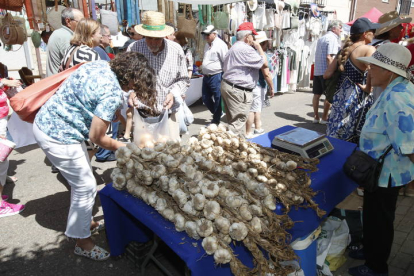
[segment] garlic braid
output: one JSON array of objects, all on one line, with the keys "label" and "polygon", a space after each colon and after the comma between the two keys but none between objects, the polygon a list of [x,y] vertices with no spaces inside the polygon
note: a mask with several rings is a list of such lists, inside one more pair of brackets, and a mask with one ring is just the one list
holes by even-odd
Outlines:
[{"label": "garlic braid", "polygon": [[349,57],[350,53],[349,48],[350,47],[354,44],[359,41],[363,34],[363,33],[359,34],[351,34],[347,41],[345,43],[342,50],[341,51],[338,56],[339,68],[339,69],[342,73],[344,70],[344,66],[346,62]]}]

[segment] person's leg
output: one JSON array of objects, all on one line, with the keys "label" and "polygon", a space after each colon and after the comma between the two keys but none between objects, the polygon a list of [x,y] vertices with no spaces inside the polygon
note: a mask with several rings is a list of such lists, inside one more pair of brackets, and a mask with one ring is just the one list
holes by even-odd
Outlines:
[{"label": "person's leg", "polygon": [[324,102],[324,107],[323,111],[322,120],[326,122],[328,121],[328,114],[331,107],[331,105],[326,99]]},{"label": "person's leg", "polygon": [[221,100],[221,87],[222,73],[214,75],[210,79],[210,88],[211,90],[214,103],[213,112],[213,118],[212,123],[219,124],[220,122],[221,117],[222,113]]},{"label": "person's leg", "polygon": [[95,245],[93,241],[90,237],[91,233],[90,231],[92,216],[92,209],[95,202],[95,198],[97,190],[96,183],[92,170],[85,143],[65,145],[49,137],[36,127],[34,123],[33,132],[36,140],[48,158],[60,171],[62,175],[68,182],[71,187],[71,201],[66,230],[65,235],[71,238],[77,239],[77,245],[84,250],[90,251]]},{"label": "person's leg", "polygon": [[377,273],[388,273],[388,268],[387,261],[390,255],[392,245],[394,236],[394,230],[393,225],[395,216],[396,204],[398,196],[399,188],[393,188],[378,188],[378,190],[372,193],[365,191],[364,195],[363,212],[363,238],[364,252],[366,263],[364,264]]},{"label": "person's leg", "polygon": [[312,90],[314,95],[312,100],[312,104],[314,113],[314,122],[319,122],[320,119],[318,111],[319,107],[319,101],[323,91],[322,83],[323,81],[323,77],[321,76],[314,76],[313,83],[313,88]]},{"label": "person's leg", "polygon": [[211,77],[204,76],[202,84],[202,100],[204,104],[213,115],[214,113],[214,103],[212,98],[213,96],[210,85],[211,85]]},{"label": "person's leg", "polygon": [[263,107],[263,103],[265,98],[266,92],[266,88],[260,87],[260,99],[258,103],[258,108],[257,106],[258,111],[256,112],[255,113],[254,124],[255,122],[255,134],[260,134],[264,132],[263,128],[262,130],[261,112],[261,111]]},{"label": "person's leg", "polygon": [[256,113],[259,111],[261,98],[261,91],[260,86],[257,86],[253,89],[252,94],[252,103],[250,109],[250,110],[246,124],[246,134],[247,136],[252,135],[254,130],[252,126],[253,126],[253,122],[255,124],[255,128],[257,128],[256,121]]},{"label": "person's leg", "polygon": [[246,123],[246,137],[249,138],[251,137],[253,133],[253,129],[252,126],[254,121],[255,113],[253,112],[249,112],[249,113]]}]

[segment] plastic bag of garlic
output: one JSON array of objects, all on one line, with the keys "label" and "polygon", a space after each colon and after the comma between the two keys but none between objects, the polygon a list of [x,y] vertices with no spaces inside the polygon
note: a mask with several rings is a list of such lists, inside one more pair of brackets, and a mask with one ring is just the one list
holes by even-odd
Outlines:
[{"label": "plastic bag of garlic", "polygon": [[[265,148],[237,137],[223,127],[212,124],[206,128],[202,128],[197,138],[192,136],[187,144],[171,141],[154,143],[154,148],[139,148],[133,143],[116,151],[117,167],[112,171],[113,187],[120,190],[124,189],[153,207],[166,219],[173,222],[177,231],[184,231],[193,239],[203,239],[201,244],[207,254],[214,255],[215,264],[229,263],[234,275],[255,275],[259,273],[270,273],[276,275],[286,275],[294,271],[294,267],[283,267],[280,262],[298,259],[289,244],[291,235],[286,231],[294,225],[287,214],[292,206],[313,208],[320,217],[325,214],[311,198],[316,194],[310,187],[310,173],[316,171],[317,160],[283,153],[271,148]],[[253,270],[247,267],[234,255],[229,244],[235,241],[240,242],[252,253],[256,266]],[[275,214],[276,202],[283,203],[286,212],[282,215]],[[259,248],[267,251],[267,259]]]}]

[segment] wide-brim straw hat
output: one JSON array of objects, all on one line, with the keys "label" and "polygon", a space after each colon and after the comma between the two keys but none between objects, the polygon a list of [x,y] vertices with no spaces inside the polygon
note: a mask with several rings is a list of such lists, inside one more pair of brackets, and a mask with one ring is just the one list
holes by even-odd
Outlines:
[{"label": "wide-brim straw hat", "polygon": [[400,17],[397,11],[393,11],[386,13],[381,16],[377,22],[381,24],[380,27],[376,30],[375,35],[376,36],[380,35],[389,31],[394,28],[403,23],[409,23],[413,20],[412,19],[411,17],[406,17],[404,18]]},{"label": "wide-brim straw hat", "polygon": [[261,43],[265,41],[270,40],[267,36],[265,31],[260,31],[256,33],[258,34],[256,35],[255,36],[255,41],[259,43]]},{"label": "wide-brim straw hat", "polygon": [[156,37],[158,38],[165,37],[174,33],[174,28],[165,24],[165,17],[163,13],[152,11],[146,11],[142,17],[142,24],[134,26],[134,28],[137,33],[146,37]]},{"label": "wide-brim straw hat", "polygon": [[410,78],[408,70],[408,66],[411,60],[411,54],[409,50],[405,47],[401,45],[394,43],[386,43],[379,46],[375,52],[369,57],[361,57],[356,59],[367,64],[373,64],[390,71],[395,73],[403,77],[408,79]]},{"label": "wide-brim straw hat", "polygon": [[248,6],[250,11],[255,11],[257,9],[258,5],[258,1],[256,0],[250,0],[252,1],[247,1]]}]

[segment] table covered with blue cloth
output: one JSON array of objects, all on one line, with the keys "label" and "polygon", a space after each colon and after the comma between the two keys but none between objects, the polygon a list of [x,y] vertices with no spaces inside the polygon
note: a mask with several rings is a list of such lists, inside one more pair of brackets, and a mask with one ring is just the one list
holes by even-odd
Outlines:
[{"label": "table covered with blue cloth", "polygon": [[[191,271],[193,275],[231,275],[229,264],[215,267],[213,256],[207,255],[201,245],[201,240],[196,240],[189,238],[186,232],[177,232],[173,223],[166,220],[152,207],[125,191],[118,191],[110,184],[100,191],[100,197],[104,213],[107,236],[112,256],[117,256],[124,253],[126,245],[132,241],[145,242],[152,238],[154,233],[164,241],[186,264]],[[342,172],[342,167],[346,159],[355,148],[355,144],[350,143],[333,138],[329,138],[335,150],[320,158],[317,172],[311,174],[312,189],[318,192],[314,199],[321,209],[329,213],[334,207],[348,196],[357,186]],[[315,210],[301,208],[293,209],[288,214],[295,223],[294,227],[288,231],[292,234],[292,240],[307,236],[319,226],[322,219],[317,216]],[[250,140],[266,147],[270,147],[272,139],[277,135],[295,128],[291,126],[285,126]],[[239,244],[232,247],[239,259],[247,266],[253,267],[252,256],[244,246]]]}]

